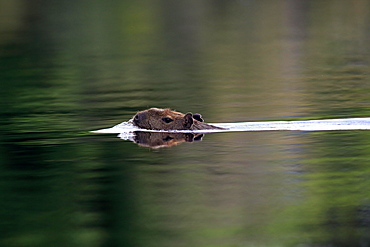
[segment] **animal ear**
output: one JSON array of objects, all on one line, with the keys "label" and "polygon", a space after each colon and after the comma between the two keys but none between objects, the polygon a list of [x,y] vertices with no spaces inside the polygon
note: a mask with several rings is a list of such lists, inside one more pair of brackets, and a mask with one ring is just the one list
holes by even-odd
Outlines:
[{"label": "animal ear", "polygon": [[184,126],[186,129],[190,129],[193,124],[194,120],[193,122],[193,114],[191,113],[187,113],[184,117]]},{"label": "animal ear", "polygon": [[201,122],[205,122],[204,121],[202,118],[201,114],[197,114],[199,113],[195,114],[194,113],[193,118],[196,120]]}]

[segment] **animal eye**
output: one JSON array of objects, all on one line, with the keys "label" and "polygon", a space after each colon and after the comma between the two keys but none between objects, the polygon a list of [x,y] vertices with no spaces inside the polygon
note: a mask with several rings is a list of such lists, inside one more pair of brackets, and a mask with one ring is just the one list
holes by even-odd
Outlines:
[{"label": "animal eye", "polygon": [[166,117],[161,119],[166,123],[169,123],[173,121],[174,120],[168,117]]}]

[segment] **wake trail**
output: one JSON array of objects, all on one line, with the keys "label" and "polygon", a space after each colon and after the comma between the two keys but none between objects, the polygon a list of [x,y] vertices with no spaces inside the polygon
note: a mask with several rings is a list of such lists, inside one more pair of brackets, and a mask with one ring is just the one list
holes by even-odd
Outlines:
[{"label": "wake trail", "polygon": [[354,118],[332,119],[315,120],[297,121],[270,121],[248,122],[226,123],[208,123],[217,127],[226,128],[221,130],[196,130],[192,131],[186,130],[177,130],[165,131],[141,129],[133,125],[131,120],[127,122],[123,122],[110,128],[92,131],[94,133],[128,133],[136,131],[157,132],[194,133],[205,133],[228,132],[255,131],[324,131],[347,130],[370,130],[370,117],[366,117],[362,118]]}]

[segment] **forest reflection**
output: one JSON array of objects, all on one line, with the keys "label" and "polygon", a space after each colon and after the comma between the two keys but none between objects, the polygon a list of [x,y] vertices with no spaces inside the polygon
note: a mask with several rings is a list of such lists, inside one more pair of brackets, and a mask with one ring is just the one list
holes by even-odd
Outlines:
[{"label": "forest reflection", "polygon": [[370,0],[318,1],[292,0],[264,1],[239,0],[121,1],[52,1],[0,0],[0,175],[0,246],[19,247],[72,247],[133,246],[137,247],[180,246],[370,246],[370,156],[369,131],[313,131],[234,132],[210,135],[177,133],[133,133],[130,137],[136,144],[114,137],[93,135],[88,131],[114,125],[130,118],[139,110],[153,106],[181,111],[201,112],[208,123],[220,122],[231,123],[249,121],[302,120],[365,117],[370,116],[370,85],[369,37]]}]

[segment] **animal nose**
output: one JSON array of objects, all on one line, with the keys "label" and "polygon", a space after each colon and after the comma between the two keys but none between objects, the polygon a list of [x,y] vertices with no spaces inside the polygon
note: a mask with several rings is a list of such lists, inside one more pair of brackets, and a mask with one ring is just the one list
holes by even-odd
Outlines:
[{"label": "animal nose", "polygon": [[134,122],[137,122],[135,123],[142,121],[143,121],[143,114],[138,113],[138,115],[137,113],[134,117]]}]

